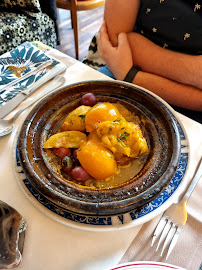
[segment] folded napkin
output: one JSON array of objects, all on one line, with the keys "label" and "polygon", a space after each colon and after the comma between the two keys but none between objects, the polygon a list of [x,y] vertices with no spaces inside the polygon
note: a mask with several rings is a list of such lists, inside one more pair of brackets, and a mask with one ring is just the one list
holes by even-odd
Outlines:
[{"label": "folded napkin", "polygon": [[164,262],[172,264],[189,270],[193,270],[202,269],[202,201],[201,197],[202,191],[202,177],[201,177],[190,198],[187,205],[188,218],[186,223],[179,236],[177,243],[167,261],[165,260],[166,254],[160,257],[160,253],[162,248],[162,244],[159,249],[156,253],[156,247],[159,239],[157,239],[153,247],[151,247],[151,242],[153,233],[161,215],[157,217],[151,221],[144,224],[139,232],[121,259],[119,263],[122,263],[134,261],[153,261]]},{"label": "folded napkin", "polygon": [[36,72],[36,70],[41,70],[51,64],[52,60],[42,51],[37,48],[30,43],[29,42],[25,42],[14,49],[0,56],[0,91],[7,89],[11,85],[18,82]]},{"label": "folded napkin", "polygon": [[[2,118],[14,108],[10,107],[9,101],[11,100],[19,94],[22,93],[26,96],[30,95],[34,91],[51,79],[62,72],[66,70],[66,65],[52,57],[48,56],[45,52],[29,42],[25,42],[13,50],[5,54],[0,57],[0,117]],[[5,110],[5,106],[3,106],[7,104],[7,108]],[[16,106],[18,105],[16,102]]]}]

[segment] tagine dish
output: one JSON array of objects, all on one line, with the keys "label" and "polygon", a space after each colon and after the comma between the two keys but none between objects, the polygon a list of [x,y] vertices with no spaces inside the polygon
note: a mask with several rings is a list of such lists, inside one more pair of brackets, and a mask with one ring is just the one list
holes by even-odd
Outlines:
[{"label": "tagine dish", "polygon": [[144,205],[155,198],[169,183],[174,175],[178,165],[180,153],[179,134],[171,115],[166,112],[166,108],[154,97],[140,89],[123,83],[100,81],[96,82],[86,82],[65,87],[44,99],[34,108],[25,121],[20,133],[18,142],[20,162],[30,182],[39,192],[55,203],[75,213],[94,215],[116,215]]}]

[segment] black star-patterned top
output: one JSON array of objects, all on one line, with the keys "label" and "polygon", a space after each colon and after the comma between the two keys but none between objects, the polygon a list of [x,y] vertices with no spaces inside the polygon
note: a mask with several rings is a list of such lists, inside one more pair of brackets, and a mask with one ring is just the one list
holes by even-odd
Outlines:
[{"label": "black star-patterned top", "polygon": [[180,52],[185,53],[196,55],[202,54],[202,0],[141,0],[141,3],[136,26],[136,31],[140,33],[146,37],[150,40],[162,47]]}]

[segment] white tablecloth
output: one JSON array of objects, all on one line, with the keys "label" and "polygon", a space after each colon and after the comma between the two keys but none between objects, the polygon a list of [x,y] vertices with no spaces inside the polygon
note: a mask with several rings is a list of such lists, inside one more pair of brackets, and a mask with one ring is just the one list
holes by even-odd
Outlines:
[{"label": "white tablecloth", "polygon": [[[1,151],[0,160],[0,200],[4,201],[18,210],[28,223],[23,254],[23,260],[17,269],[22,270],[103,270],[118,263],[141,228],[141,225],[129,229],[114,231],[102,232],[88,231],[76,229],[62,224],[45,215],[35,207],[25,195],[16,180],[13,169],[14,158],[13,155],[13,145],[16,134],[26,116],[33,106],[24,112],[16,121],[16,128],[11,135],[0,138],[0,147]],[[53,50],[49,53],[67,64],[67,69],[65,73],[66,81],[66,85],[74,82],[86,80],[96,80],[109,79],[108,77],[65,55],[55,50]],[[179,118],[184,126],[190,141],[190,152],[189,177],[193,173],[202,151],[202,125],[182,115],[178,114]]]}]

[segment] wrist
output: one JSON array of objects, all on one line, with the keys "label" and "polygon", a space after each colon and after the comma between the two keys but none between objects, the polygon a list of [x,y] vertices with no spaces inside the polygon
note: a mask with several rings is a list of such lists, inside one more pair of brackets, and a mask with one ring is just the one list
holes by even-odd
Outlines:
[{"label": "wrist", "polygon": [[140,70],[141,72],[141,68],[138,66],[132,66],[130,70],[128,72],[123,80],[124,81],[131,83],[132,83],[135,77]]},{"label": "wrist", "polygon": [[[112,68],[111,70],[117,80],[123,81],[129,71],[132,67],[132,65],[128,65],[130,66],[124,66],[123,68],[123,65],[120,69],[120,66],[116,66],[116,68]],[[110,70],[110,67],[109,68]]]}]

